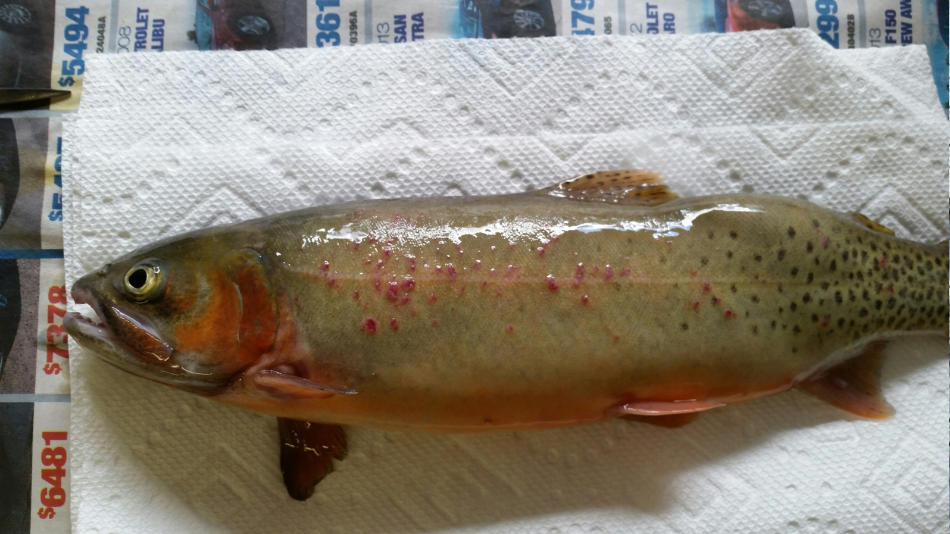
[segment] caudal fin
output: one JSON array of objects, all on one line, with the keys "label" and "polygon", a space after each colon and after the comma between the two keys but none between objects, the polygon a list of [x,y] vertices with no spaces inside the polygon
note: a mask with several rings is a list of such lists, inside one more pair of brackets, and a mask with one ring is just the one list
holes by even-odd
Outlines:
[{"label": "caudal fin", "polygon": [[861,354],[804,380],[796,385],[797,388],[841,409],[863,418],[878,420],[888,419],[893,416],[894,410],[884,397],[881,390],[880,377],[886,342],[872,342],[865,347]]}]

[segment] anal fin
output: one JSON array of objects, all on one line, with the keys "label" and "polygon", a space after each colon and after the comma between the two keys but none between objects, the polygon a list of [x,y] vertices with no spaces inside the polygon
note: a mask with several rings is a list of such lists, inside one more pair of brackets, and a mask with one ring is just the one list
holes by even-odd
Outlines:
[{"label": "anal fin", "polygon": [[347,453],[347,447],[345,433],[340,425],[330,425],[278,418],[278,427],[281,447],[280,466],[284,481],[289,494],[294,499],[303,501],[312,496],[316,484],[325,478],[333,469],[333,459],[343,460]]},{"label": "anal fin", "polygon": [[540,191],[543,194],[575,200],[597,201],[631,205],[654,206],[676,199],[678,195],[670,191],[660,175],[654,172],[638,170],[617,170],[595,172],[576,177]]},{"label": "anal fin", "polygon": [[890,418],[894,414],[894,409],[883,396],[880,385],[880,376],[886,342],[872,342],[865,347],[861,354],[823,371],[796,384],[797,388],[830,404],[862,418],[881,420]]},{"label": "anal fin", "polygon": [[875,231],[889,235],[893,236],[895,235],[894,231],[860,213],[855,213],[853,218],[868,228]]}]

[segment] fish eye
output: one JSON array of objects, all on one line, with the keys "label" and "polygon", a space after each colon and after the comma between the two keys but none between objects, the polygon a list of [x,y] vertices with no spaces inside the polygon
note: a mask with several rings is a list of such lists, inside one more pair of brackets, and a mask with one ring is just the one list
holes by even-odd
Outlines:
[{"label": "fish eye", "polygon": [[127,273],[124,280],[124,287],[127,293],[136,300],[140,301],[144,301],[152,297],[161,280],[161,269],[156,265],[142,263],[131,268]]}]

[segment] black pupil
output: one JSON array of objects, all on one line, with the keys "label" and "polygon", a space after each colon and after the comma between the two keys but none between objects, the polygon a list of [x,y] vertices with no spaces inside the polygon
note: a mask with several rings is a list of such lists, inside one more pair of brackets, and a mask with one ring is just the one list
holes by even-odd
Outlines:
[{"label": "black pupil", "polygon": [[145,286],[147,279],[147,271],[143,268],[139,268],[134,271],[129,275],[128,279],[129,285],[136,289],[140,289]]}]

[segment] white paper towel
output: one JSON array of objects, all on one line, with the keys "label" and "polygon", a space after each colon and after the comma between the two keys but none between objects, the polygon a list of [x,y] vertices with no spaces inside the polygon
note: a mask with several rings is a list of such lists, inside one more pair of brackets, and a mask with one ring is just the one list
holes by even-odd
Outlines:
[{"label": "white paper towel", "polygon": [[[805,30],[655,38],[562,38],[507,41],[444,41],[398,47],[375,46],[266,53],[177,53],[90,57],[81,109],[66,125],[63,161],[67,203],[65,227],[67,282],[133,248],[177,232],[314,205],[361,198],[518,192],[593,170],[635,167],[660,171],[684,195],[745,191],[800,197],[842,211],[858,210],[909,237],[934,242],[949,232],[945,198],[948,180],[947,124],[937,100],[924,47],[838,53]],[[562,430],[485,435],[418,435],[349,428],[350,455],[305,504],[288,499],[279,475],[276,422],[123,374],[72,345],[72,516],[75,533],[244,532],[532,532],[568,533],[819,532],[836,533],[945,532],[948,527],[948,383],[947,340],[894,343],[885,370],[884,389],[898,416],[884,423],[861,422],[798,391],[706,413],[688,427],[672,431],[620,421]]]}]

